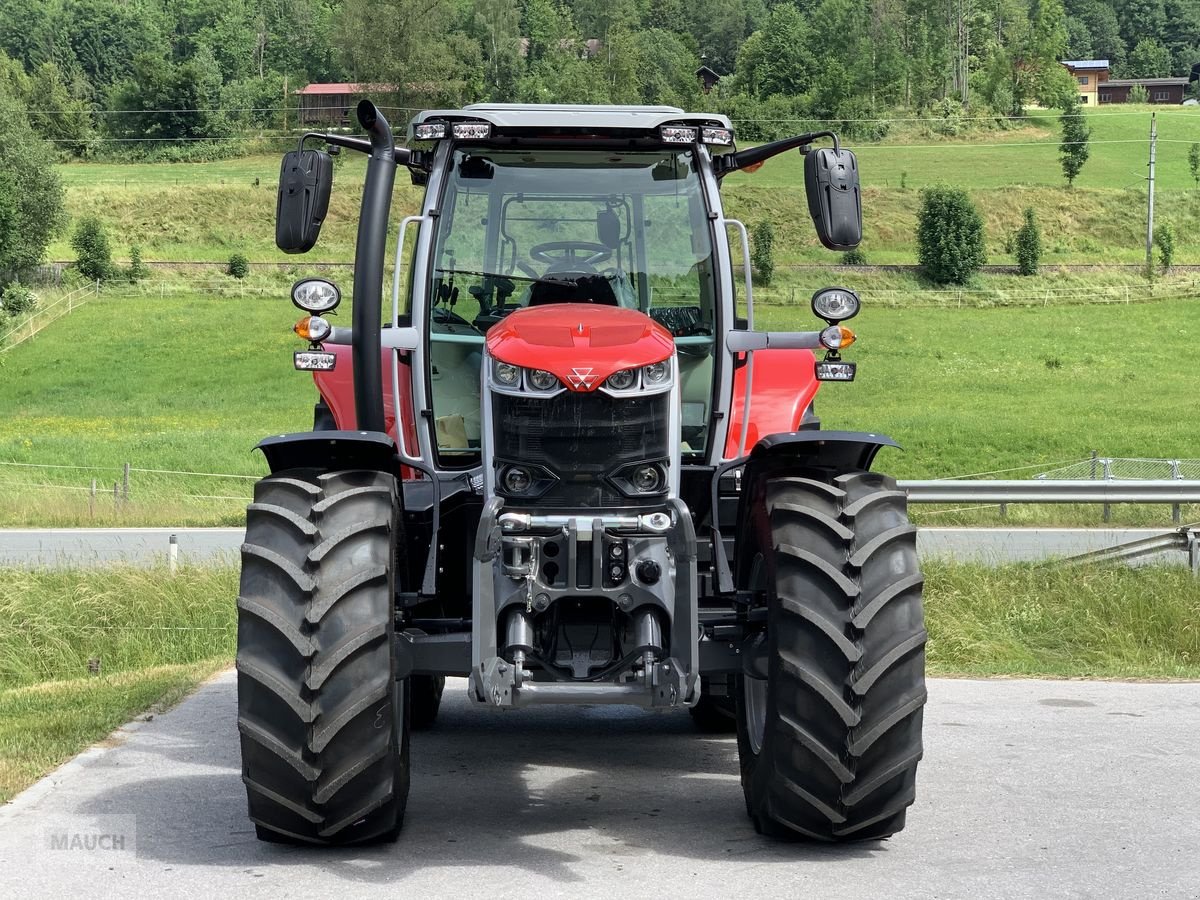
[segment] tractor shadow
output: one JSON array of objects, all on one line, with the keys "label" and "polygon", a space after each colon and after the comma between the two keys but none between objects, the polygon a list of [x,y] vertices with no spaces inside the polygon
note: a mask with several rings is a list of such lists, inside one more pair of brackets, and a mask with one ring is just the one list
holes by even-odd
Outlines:
[{"label": "tractor shadow", "polygon": [[323,877],[335,876],[352,883],[393,883],[430,868],[491,869],[516,868],[562,883],[582,882],[595,865],[636,870],[641,859],[651,856],[764,863],[840,861],[887,852],[883,842],[836,846],[780,842],[757,836],[744,811],[734,736],[699,734],[685,712],[656,713],[621,707],[549,708],[504,713],[470,707],[457,680],[448,683],[440,718],[432,730],[412,735],[413,780],[403,832],[396,844],[350,848],[306,848],[260,843],[245,813],[245,796],[240,777],[232,682],[208,685],[214,695],[205,714],[195,714],[186,705],[172,713],[169,731],[138,752],[146,755],[145,777],[106,789],[88,801],[82,812],[137,816],[137,856],[168,865],[239,867],[252,874],[281,867],[318,867]]}]

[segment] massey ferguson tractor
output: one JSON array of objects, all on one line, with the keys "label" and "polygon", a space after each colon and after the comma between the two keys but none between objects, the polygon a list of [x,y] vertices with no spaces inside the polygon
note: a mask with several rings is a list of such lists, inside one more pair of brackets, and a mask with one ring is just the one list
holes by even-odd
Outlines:
[{"label": "massey ferguson tractor", "polygon": [[[821,429],[813,404],[821,381],[852,381],[856,364],[843,359],[860,298],[836,286],[813,295],[811,331],[756,331],[746,228],[723,214],[721,179],[790,150],[802,152],[809,210],[820,240],[829,249],[848,250],[861,240],[861,205],[855,156],[826,131],[738,150],[729,119],[667,107],[477,105],[416,115],[401,148],[378,108],[364,100],[356,115],[368,138],[309,133],[284,157],[278,196],[277,244],[296,254],[313,248],[328,208],[335,152],[367,154],[349,324],[330,321],[342,293],[329,279],[301,279],[291,295],[303,312],[294,366],[312,372],[319,393],[313,431],[269,437],[259,445],[270,467],[248,509],[238,608],[238,722],[250,817],[263,841],[337,844],[395,839],[401,826],[410,783],[410,730],[433,725],[447,676],[466,677],[469,702],[498,712],[550,704],[625,704],[656,710],[688,708],[702,730],[736,730],[746,811],[762,834],[830,841],[877,840],[901,830],[914,795],[925,700],[922,584],[904,492],[870,465],[889,437]],[[382,305],[394,178],[399,167],[426,190],[422,206],[392,231],[391,306]]]}]

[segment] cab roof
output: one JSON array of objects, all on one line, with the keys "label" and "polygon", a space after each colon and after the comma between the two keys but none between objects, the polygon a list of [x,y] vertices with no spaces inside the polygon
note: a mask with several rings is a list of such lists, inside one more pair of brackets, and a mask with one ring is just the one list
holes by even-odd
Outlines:
[{"label": "cab roof", "polygon": [[431,120],[479,120],[488,122],[498,131],[517,129],[527,132],[568,130],[596,134],[602,134],[632,130],[642,132],[654,130],[666,123],[705,125],[733,129],[729,119],[723,115],[686,113],[680,108],[668,106],[646,106],[484,103],[468,105],[458,110],[425,110],[414,117],[409,124],[409,135],[411,140],[415,126]]}]

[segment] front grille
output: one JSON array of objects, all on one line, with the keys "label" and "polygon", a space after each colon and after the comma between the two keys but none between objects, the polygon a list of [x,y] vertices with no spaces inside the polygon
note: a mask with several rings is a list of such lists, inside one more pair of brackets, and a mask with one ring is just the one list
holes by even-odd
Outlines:
[{"label": "front grille", "polygon": [[670,429],[669,392],[651,396],[614,398],[602,392],[578,393],[566,391],[549,398],[493,393],[494,440],[497,475],[506,464],[523,463],[545,467],[558,478],[550,488],[535,501],[539,507],[583,509],[661,504],[661,496],[640,501],[626,496],[606,479],[628,464],[643,461],[665,461],[669,455]]}]

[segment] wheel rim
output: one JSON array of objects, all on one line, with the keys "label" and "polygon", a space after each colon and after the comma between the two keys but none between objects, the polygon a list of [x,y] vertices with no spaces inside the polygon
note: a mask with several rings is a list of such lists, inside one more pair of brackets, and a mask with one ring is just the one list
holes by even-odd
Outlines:
[{"label": "wheel rim", "polygon": [[761,752],[765,731],[768,683],[766,679],[757,678],[746,675],[743,679],[743,697],[746,714],[747,736],[752,750],[756,755]]}]

